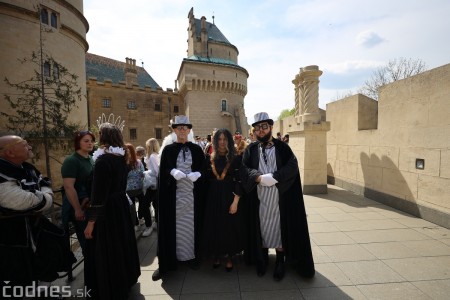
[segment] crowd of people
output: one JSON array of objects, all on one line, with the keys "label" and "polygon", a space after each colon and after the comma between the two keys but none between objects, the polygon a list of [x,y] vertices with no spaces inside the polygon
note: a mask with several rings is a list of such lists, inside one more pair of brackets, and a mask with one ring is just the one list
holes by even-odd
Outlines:
[{"label": "crowd of people", "polygon": [[[67,228],[69,222],[73,223],[85,258],[84,271],[85,284],[93,299],[125,299],[140,275],[140,267],[134,230],[145,225],[142,236],[146,237],[157,231],[157,254],[159,268],[153,273],[152,280],[162,279],[182,263],[196,270],[202,262],[209,261],[215,270],[224,264],[226,272],[233,271],[236,255],[243,255],[245,262],[256,266],[257,276],[265,276],[269,262],[269,249],[275,249],[276,259],[272,277],[278,282],[285,276],[285,263],[292,265],[300,275],[309,278],[315,274],[297,159],[288,144],[289,135],[272,137],[273,120],[265,112],[256,114],[248,139],[236,131],[233,135],[227,128],[215,129],[204,139],[198,136],[190,138],[193,126],[187,116],[177,115],[171,125],[174,134],[171,142],[160,146],[157,139],[149,138],[143,147],[123,142],[122,125],[107,121],[98,124],[98,146],[94,153],[96,137],[91,131],[76,132],[74,139],[74,152],[65,159],[61,167],[64,189],[62,212],[63,228]],[[35,268],[34,229],[29,226],[31,218],[47,219],[42,214],[52,201],[50,185],[33,166],[25,161],[32,156],[31,148],[23,138],[15,136],[0,137],[0,223],[8,222],[17,227],[17,234],[24,236],[29,240],[17,241],[1,234],[0,247],[0,273],[3,280],[13,280],[11,284],[25,285],[33,281],[47,282],[55,279],[51,275],[71,263],[70,251],[60,242],[61,261],[47,268],[48,273],[37,272]],[[14,276],[7,268],[15,262],[5,258],[5,254],[11,253],[18,242],[24,245],[23,253],[15,253],[21,257],[30,256],[20,266],[30,271],[22,276]],[[13,201],[10,193],[21,194]],[[154,221],[152,220],[151,205],[154,211]]]}]

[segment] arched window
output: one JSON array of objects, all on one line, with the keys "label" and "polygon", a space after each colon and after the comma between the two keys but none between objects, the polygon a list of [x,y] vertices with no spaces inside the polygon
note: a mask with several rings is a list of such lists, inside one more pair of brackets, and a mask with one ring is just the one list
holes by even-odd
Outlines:
[{"label": "arched window", "polygon": [[59,78],[59,68],[58,64],[55,63],[53,67],[53,76],[54,80],[58,80]]},{"label": "arched window", "polygon": [[49,77],[50,75],[50,64],[49,62],[45,62],[43,66],[43,72],[44,76]]},{"label": "arched window", "polygon": [[51,15],[51,26],[55,28],[57,28],[57,17],[56,13],[52,12]]},{"label": "arched window", "polygon": [[44,24],[48,24],[48,13],[47,9],[41,9],[41,22]]},{"label": "arched window", "polygon": [[221,111],[227,111],[227,102],[224,98],[221,102]]}]

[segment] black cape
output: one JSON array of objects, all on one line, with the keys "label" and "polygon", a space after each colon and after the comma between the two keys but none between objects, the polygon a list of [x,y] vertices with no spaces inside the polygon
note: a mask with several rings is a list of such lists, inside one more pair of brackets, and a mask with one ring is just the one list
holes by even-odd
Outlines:
[{"label": "black cape", "polygon": [[[176,168],[177,157],[183,145],[187,146],[191,152],[192,156],[192,164],[191,168],[192,172],[201,172],[204,159],[204,154],[200,146],[191,142],[183,144],[179,143],[174,143],[165,147],[161,155],[158,189],[159,193],[158,198],[158,251],[159,269],[160,273],[174,270],[177,268],[176,245],[176,181],[170,173],[171,169]],[[195,255],[198,259],[200,255],[200,231],[202,226],[203,210],[203,180],[201,176],[194,184],[194,219]]]},{"label": "black cape", "polygon": [[[282,245],[285,252],[287,262],[292,264],[303,277],[313,277],[315,273],[305,209],[297,159],[289,146],[285,143],[279,140],[273,139],[274,146],[276,150],[276,157],[277,171],[273,172],[273,176],[278,182],[276,185],[279,191],[279,203]],[[243,171],[241,177],[244,188],[248,194],[247,197],[249,213],[249,240],[246,252],[246,259],[248,263],[254,263],[258,260],[262,260],[263,256],[259,216],[259,201],[257,193],[257,184],[254,180],[261,174],[258,170],[259,162],[258,148],[260,145],[259,141],[249,145],[243,155]]]},{"label": "black cape", "polygon": [[85,283],[90,292],[90,296],[94,299],[127,299],[130,290],[140,275],[140,266],[135,235],[134,226],[131,219],[130,206],[125,192],[126,188],[128,169],[124,157],[111,154],[104,154],[97,159],[94,166],[91,206],[88,210],[88,220],[96,220],[93,233],[93,239],[86,240],[86,252],[84,265]]}]

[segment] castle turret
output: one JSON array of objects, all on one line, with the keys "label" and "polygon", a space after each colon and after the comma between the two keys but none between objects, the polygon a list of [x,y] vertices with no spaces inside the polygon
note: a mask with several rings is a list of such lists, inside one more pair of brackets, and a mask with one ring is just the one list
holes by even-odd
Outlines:
[{"label": "castle turret", "polygon": [[215,128],[226,128],[233,131],[247,132],[249,128],[244,109],[244,98],[247,92],[247,83],[248,73],[246,69],[238,65],[238,48],[230,43],[214,23],[207,22],[204,16],[200,19],[194,18],[193,7],[188,14],[189,23],[188,32],[188,57],[183,60],[177,78],[180,96],[184,100],[186,113],[195,127],[196,135],[206,136]]}]

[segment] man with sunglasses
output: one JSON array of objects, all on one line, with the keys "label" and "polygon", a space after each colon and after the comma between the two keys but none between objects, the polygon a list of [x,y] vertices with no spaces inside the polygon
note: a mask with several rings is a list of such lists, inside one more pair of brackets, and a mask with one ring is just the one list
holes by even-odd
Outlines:
[{"label": "man with sunglasses", "polygon": [[285,272],[285,261],[293,265],[300,275],[309,278],[314,276],[315,271],[310,242],[297,159],[289,146],[285,143],[272,137],[272,130],[273,120],[264,112],[255,114],[255,121],[252,125],[257,141],[249,145],[243,155],[243,173],[241,177],[244,188],[248,194],[249,208],[249,247],[246,251],[246,258],[249,263],[256,263],[258,276],[265,276],[269,260],[268,253],[268,248],[276,248],[276,261],[273,276],[276,281],[283,279]]},{"label": "man with sunglasses", "polygon": [[180,262],[187,262],[192,269],[198,269],[199,250],[199,233],[201,229],[202,211],[202,189],[200,180],[202,167],[205,156],[200,146],[187,140],[192,126],[187,116],[181,115],[175,117],[175,121],[171,125],[177,137],[177,141],[165,147],[161,153],[161,157],[158,188],[159,193],[158,198],[158,247],[157,252],[159,267],[152,276],[153,281],[159,280],[169,271],[175,270]]}]

